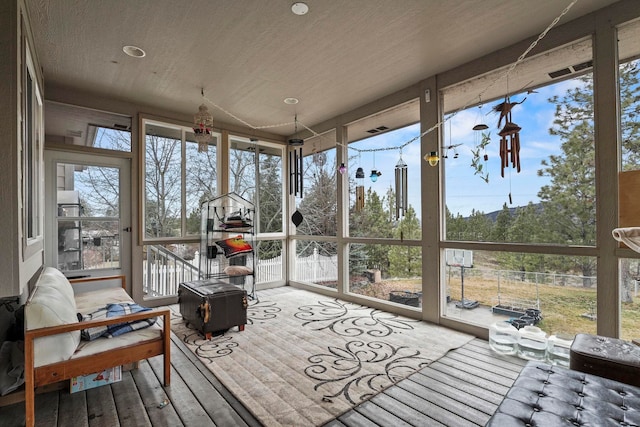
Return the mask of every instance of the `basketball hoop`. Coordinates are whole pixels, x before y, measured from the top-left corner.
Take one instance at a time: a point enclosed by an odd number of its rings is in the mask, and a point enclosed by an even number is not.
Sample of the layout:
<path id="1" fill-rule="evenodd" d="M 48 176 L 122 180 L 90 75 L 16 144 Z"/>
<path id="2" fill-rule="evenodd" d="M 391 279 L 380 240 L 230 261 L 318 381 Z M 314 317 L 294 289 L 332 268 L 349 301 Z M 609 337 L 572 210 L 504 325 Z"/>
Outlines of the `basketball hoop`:
<path id="1" fill-rule="evenodd" d="M 459 267 L 461 272 L 461 300 L 455 304 L 457 308 L 468 309 L 472 309 L 478 307 L 479 303 L 478 301 L 465 299 L 464 294 L 464 268 L 473 268 L 473 251 L 469 250 L 451 249 L 446 249 L 445 258 L 446 265 L 450 267 Z"/>

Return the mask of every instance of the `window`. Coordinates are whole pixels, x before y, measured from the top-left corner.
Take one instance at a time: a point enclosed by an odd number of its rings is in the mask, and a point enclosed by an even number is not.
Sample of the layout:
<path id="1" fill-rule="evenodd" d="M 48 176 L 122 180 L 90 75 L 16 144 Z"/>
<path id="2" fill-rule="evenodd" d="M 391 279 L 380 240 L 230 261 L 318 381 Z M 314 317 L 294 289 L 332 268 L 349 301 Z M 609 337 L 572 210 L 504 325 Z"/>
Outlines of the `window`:
<path id="1" fill-rule="evenodd" d="M 43 139 L 44 135 L 43 120 L 43 102 L 30 50 L 25 39 L 25 66 L 23 70 L 23 89 L 22 98 L 23 120 L 22 172 L 23 182 L 22 188 L 23 200 L 23 245 L 25 258 L 31 255 L 31 248 L 43 240 L 43 196 L 44 192 L 43 171 Z"/>
<path id="2" fill-rule="evenodd" d="M 349 135 L 368 135 L 362 139 L 349 143 L 348 149 L 349 167 L 349 236 L 356 237 L 421 240 L 421 172 L 422 162 L 420 154 L 420 124 L 411 122 L 418 114 L 418 102 L 412 102 L 400 106 L 392 111 L 364 119 L 369 124 L 357 123 L 350 125 Z M 396 187 L 396 169 L 402 170 L 401 164 L 406 172 L 405 190 Z M 406 207 L 400 200 L 406 195 Z M 394 124 L 401 124 L 401 127 L 394 128 Z M 363 127 L 368 128 L 363 132 L 359 130 Z"/>
<path id="3" fill-rule="evenodd" d="M 312 240 L 296 240 L 296 260 L 290 273 L 293 280 L 311 283 L 329 288 L 336 289 L 338 276 L 337 269 L 337 246 L 335 242 L 320 241 Z"/>
<path id="4" fill-rule="evenodd" d="M 597 304 L 596 257 L 563 256 L 515 252 L 467 251 L 448 249 L 445 253 L 443 276 L 446 297 L 445 312 L 447 317 L 485 326 L 497 321 L 518 319 L 526 315 L 528 310 L 540 310 L 542 320 L 535 323 L 549 335 L 561 333 L 596 333 Z M 472 263 L 461 262 L 463 256 L 456 257 L 455 253 L 466 252 Z M 585 266 L 567 271 L 563 265 Z"/>
<path id="5" fill-rule="evenodd" d="M 640 32 L 640 21 L 637 20 L 619 27 L 618 32 L 620 109 L 621 129 L 621 171 L 619 183 L 620 216 L 619 227 L 634 227 L 640 225 L 637 221 L 639 209 L 637 202 L 636 186 L 640 179 L 640 58 L 640 43 L 638 43 Z M 619 269 L 619 281 L 621 312 L 621 332 L 620 337 L 624 339 L 634 339 L 640 336 L 640 301 L 638 297 L 640 274 L 640 260 L 636 258 L 620 258 L 618 263 Z M 630 183 L 630 187 L 625 186 Z"/>
<path id="6" fill-rule="evenodd" d="M 541 62 L 565 52 L 565 62 L 553 62 L 539 80 L 547 79 L 559 68 L 566 71 L 563 77 L 541 86 L 526 83 L 516 92 L 486 102 L 447 112 L 444 124 L 444 142 L 441 155 L 445 173 L 446 239 L 451 240 L 595 246 L 595 147 L 593 119 L 593 78 L 590 59 L 590 42 L 585 41 L 542 57 Z M 511 122 L 522 128 L 517 134 L 518 142 L 511 134 L 501 138 L 499 133 L 505 130 L 507 120 L 498 113 L 507 99 L 511 106 Z M 461 91 L 469 92 L 469 82 L 443 91 L 445 103 L 454 106 L 454 100 L 462 98 Z M 474 87 L 480 92 L 491 78 L 483 77 Z M 523 64 L 525 75 L 536 63 L 535 58 Z M 501 162 L 500 145 L 506 148 L 504 167 Z M 487 130 L 473 130 L 486 124 Z M 516 83 L 509 80 L 510 88 Z"/>
<path id="7" fill-rule="evenodd" d="M 283 146 L 262 141 L 235 136 L 230 136 L 229 189 L 244 198 L 255 202 L 257 213 L 257 232 L 261 234 L 270 233 L 283 233 L 284 228 L 283 167 Z M 258 193 L 254 192 L 257 187 Z"/>
<path id="8" fill-rule="evenodd" d="M 144 152 L 144 234 L 145 240 L 182 239 L 189 236 L 198 237 L 200 232 L 200 207 L 201 203 L 217 194 L 217 149 L 220 136 L 215 134 L 213 141 L 209 143 L 208 151 L 198 152 L 193 132 L 190 128 L 159 122 L 143 118 L 144 140 L 143 148 Z"/>
<path id="9" fill-rule="evenodd" d="M 498 320 L 518 319 L 529 310 L 541 310 L 542 320 L 538 326 L 550 334 L 559 333 L 596 332 L 597 257 L 583 255 L 587 248 L 596 246 L 596 179 L 593 83 L 591 39 L 579 41 L 525 60 L 506 78 L 504 69 L 446 88 L 442 92 L 445 109 L 441 158 L 444 175 L 444 188 L 446 241 L 503 243 L 501 251 L 482 245 L 443 250 L 442 262 L 443 304 L 445 317 L 486 326 Z M 450 253 L 466 252 L 473 261 L 468 265 L 461 265 Z M 509 244 L 519 244 L 511 250 Z"/>
<path id="10" fill-rule="evenodd" d="M 284 280 L 285 275 L 283 257 L 283 240 L 262 240 L 257 242 L 257 254 L 256 277 L 256 283 L 265 283 Z"/>
<path id="11" fill-rule="evenodd" d="M 349 292 L 361 295 L 414 307 L 421 307 L 422 301 L 422 250 L 418 241 L 411 244 L 367 244 L 353 243 L 349 245 Z"/>
<path id="12" fill-rule="evenodd" d="M 296 198 L 296 210 L 303 215 L 303 221 L 296 229 L 296 235 L 337 236 L 337 178 L 338 172 L 336 162 L 336 149 L 334 145 L 333 147 L 322 150 L 311 148 L 310 153 L 303 156 L 303 198 Z M 313 143 L 306 143 L 307 146 L 313 147 Z"/>
<path id="13" fill-rule="evenodd" d="M 76 147 L 86 147 L 125 152 L 131 152 L 131 117 L 123 115 L 49 101 L 45 101 L 46 135 L 47 143 L 70 145 Z"/>

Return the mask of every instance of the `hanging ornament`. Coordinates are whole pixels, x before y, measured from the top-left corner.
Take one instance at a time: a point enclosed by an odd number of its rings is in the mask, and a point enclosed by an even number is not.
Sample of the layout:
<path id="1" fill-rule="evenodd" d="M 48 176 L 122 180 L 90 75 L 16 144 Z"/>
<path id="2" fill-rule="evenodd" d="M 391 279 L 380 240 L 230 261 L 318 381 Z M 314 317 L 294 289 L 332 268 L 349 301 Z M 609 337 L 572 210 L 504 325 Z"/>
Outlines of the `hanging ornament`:
<path id="1" fill-rule="evenodd" d="M 345 173 L 347 169 L 344 163 L 341 163 L 338 169 L 338 170 L 340 174 L 344 174 Z"/>
<path id="2" fill-rule="evenodd" d="M 511 112 L 513 107 L 524 102 L 526 98 L 519 102 L 511 103 L 507 94 L 505 101 L 495 106 L 493 110 L 500 113 L 498 124 L 499 129 L 504 118 L 505 124 L 498 134 L 501 138 L 500 143 L 501 171 L 501 176 L 504 177 L 504 168 L 508 166 L 510 160 L 513 167 L 517 169 L 518 174 L 521 170 L 519 154 L 520 148 L 519 132 L 522 128 L 513 122 Z"/>
<path id="3" fill-rule="evenodd" d="M 194 116 L 194 123 L 193 130 L 195 135 L 195 139 L 198 144 L 198 152 L 207 152 L 209 143 L 213 138 L 213 117 L 204 103 L 199 106 L 199 111 Z M 204 96 L 203 90 L 202 95 Z"/>
<path id="4" fill-rule="evenodd" d="M 424 159 L 428 162 L 430 166 L 434 167 L 438 164 L 439 160 L 438 152 L 436 151 L 431 151 L 430 153 L 424 156 Z"/>
<path id="5" fill-rule="evenodd" d="M 371 171 L 370 178 L 372 182 L 376 182 L 378 178 L 383 173 L 375 169 L 375 152 L 373 152 L 373 168 Z"/>
<path id="6" fill-rule="evenodd" d="M 395 167 L 395 184 L 396 206 L 396 220 L 397 220 L 404 216 L 406 212 L 408 204 L 407 199 L 407 165 L 402 158 L 402 153 L 400 149 L 400 157 L 398 162 Z"/>
<path id="7" fill-rule="evenodd" d="M 355 174 L 356 182 L 356 201 L 355 208 L 356 212 L 360 212 L 364 207 L 364 176 L 365 178 L 363 167 L 358 167 Z"/>
<path id="8" fill-rule="evenodd" d="M 479 106 L 478 104 L 479 109 L 475 124 L 472 128 L 474 132 L 474 146 L 471 150 L 472 156 L 471 165 L 475 170 L 474 175 L 479 175 L 485 182 L 489 183 L 489 177 L 487 164 L 488 158 L 486 150 L 487 145 L 490 143 L 490 133 L 484 131 L 489 128 L 487 125 L 481 122 L 482 112 L 482 104 L 480 100 Z"/>

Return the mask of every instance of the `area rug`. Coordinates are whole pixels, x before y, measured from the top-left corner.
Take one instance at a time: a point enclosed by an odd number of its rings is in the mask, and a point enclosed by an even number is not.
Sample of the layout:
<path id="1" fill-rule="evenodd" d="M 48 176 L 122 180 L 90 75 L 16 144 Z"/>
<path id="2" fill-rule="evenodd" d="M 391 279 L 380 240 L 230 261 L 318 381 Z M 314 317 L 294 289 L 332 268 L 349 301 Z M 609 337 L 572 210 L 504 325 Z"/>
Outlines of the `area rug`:
<path id="1" fill-rule="evenodd" d="M 474 337 L 432 324 L 403 317 L 379 310 L 289 287 L 261 291 L 258 301 L 251 301 L 248 310 L 248 324 L 242 333 L 235 326 L 220 336 L 207 340 L 197 331 L 185 323 L 178 312 L 172 317 L 172 330 L 204 363 L 217 378 L 266 426 L 314 426 L 321 425 L 441 357 L 448 351 L 463 345 Z"/>

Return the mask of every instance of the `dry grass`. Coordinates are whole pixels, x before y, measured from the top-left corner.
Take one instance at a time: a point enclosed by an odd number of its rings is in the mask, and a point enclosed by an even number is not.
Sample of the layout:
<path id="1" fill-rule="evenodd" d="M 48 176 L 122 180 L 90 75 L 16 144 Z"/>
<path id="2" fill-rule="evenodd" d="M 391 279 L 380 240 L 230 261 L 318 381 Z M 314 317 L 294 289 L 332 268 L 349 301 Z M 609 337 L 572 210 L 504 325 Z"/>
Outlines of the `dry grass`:
<path id="1" fill-rule="evenodd" d="M 493 306 L 497 304 L 499 294 L 502 305 L 512 299 L 527 300 L 533 303 L 539 298 L 543 319 L 539 326 L 549 334 L 561 332 L 579 333 L 596 333 L 596 322 L 588 315 L 595 315 L 596 305 L 596 287 L 590 288 L 536 284 L 528 282 L 503 280 L 499 283 L 495 280 L 469 275 L 464 279 L 464 299 L 475 300 L 486 306 Z M 389 300 L 389 293 L 395 290 L 415 292 L 421 292 L 421 279 L 397 279 L 395 280 L 384 280 L 378 283 L 369 283 L 357 282 L 361 285 L 353 288 L 353 292 L 385 300 Z M 637 300 L 632 303 L 622 305 L 622 337 L 628 339 L 640 337 L 640 304 Z M 458 274 L 448 278 L 448 292 L 452 300 L 461 300 L 461 282 Z"/>

